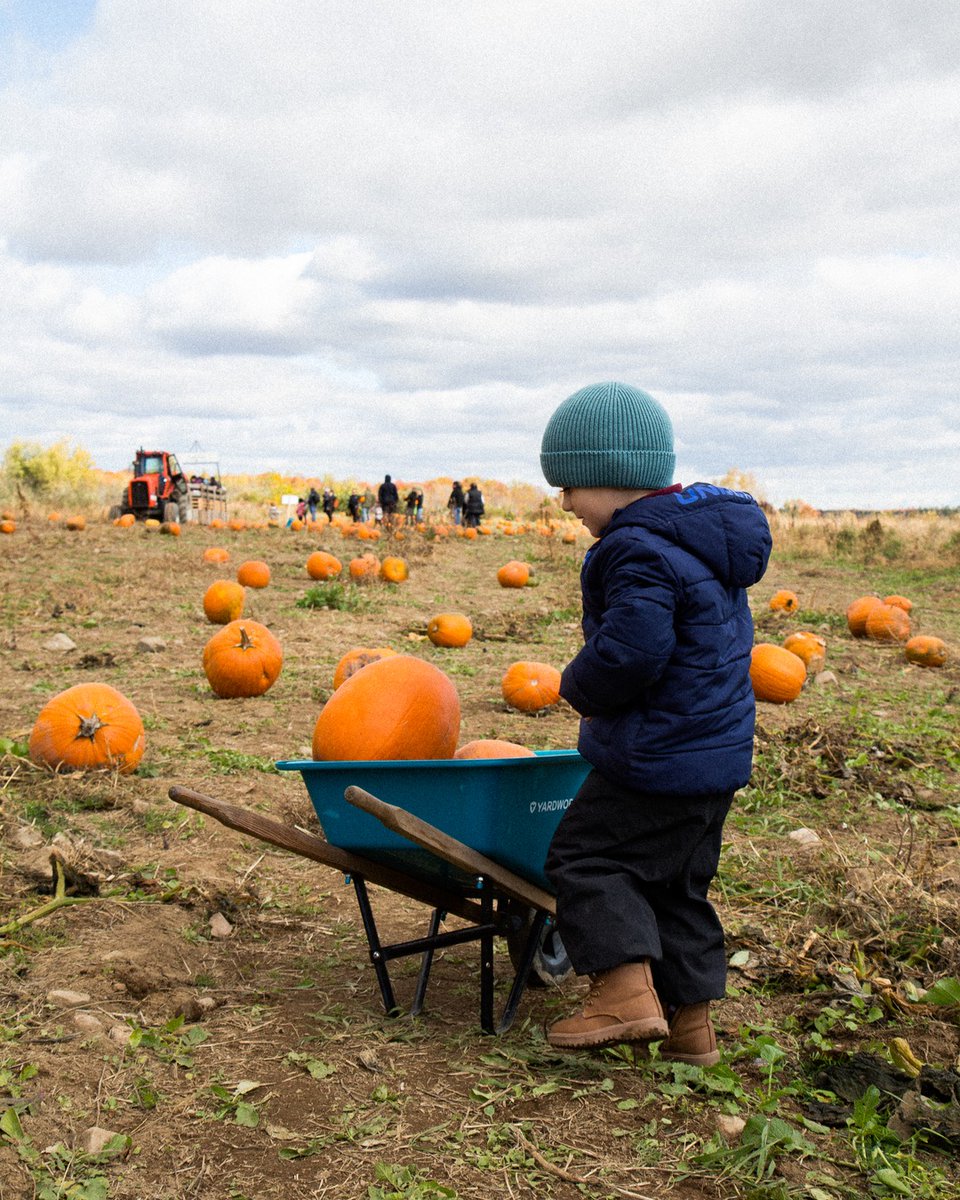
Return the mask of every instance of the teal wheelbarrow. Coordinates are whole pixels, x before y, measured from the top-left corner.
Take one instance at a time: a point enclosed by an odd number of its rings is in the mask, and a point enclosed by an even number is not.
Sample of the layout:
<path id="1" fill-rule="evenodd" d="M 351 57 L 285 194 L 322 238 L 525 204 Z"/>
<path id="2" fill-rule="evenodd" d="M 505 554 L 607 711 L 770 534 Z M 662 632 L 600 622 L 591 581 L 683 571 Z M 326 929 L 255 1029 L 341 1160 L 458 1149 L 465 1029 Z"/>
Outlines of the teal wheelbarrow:
<path id="1" fill-rule="evenodd" d="M 319 822 L 323 837 L 180 787 L 170 788 L 169 797 L 230 827 L 342 871 L 353 887 L 386 1014 L 400 1014 L 388 965 L 396 958 L 419 954 L 421 963 L 413 999 L 406 1011 L 415 1016 L 422 1012 L 436 950 L 471 942 L 479 943 L 479 1023 L 485 1033 L 502 1033 L 512 1025 L 525 988 L 559 982 L 571 969 L 557 931 L 555 898 L 542 866 L 555 828 L 590 768 L 575 750 L 541 751 L 531 757 L 503 759 L 329 762 L 298 760 L 277 762 L 278 770 L 301 773 Z M 368 885 L 377 885 L 427 905 L 432 910 L 425 935 L 387 944 L 380 938 Z M 505 939 L 513 976 L 499 1019 L 494 1012 L 496 938 Z M 465 922 L 459 929 L 441 929 L 448 914 Z"/>

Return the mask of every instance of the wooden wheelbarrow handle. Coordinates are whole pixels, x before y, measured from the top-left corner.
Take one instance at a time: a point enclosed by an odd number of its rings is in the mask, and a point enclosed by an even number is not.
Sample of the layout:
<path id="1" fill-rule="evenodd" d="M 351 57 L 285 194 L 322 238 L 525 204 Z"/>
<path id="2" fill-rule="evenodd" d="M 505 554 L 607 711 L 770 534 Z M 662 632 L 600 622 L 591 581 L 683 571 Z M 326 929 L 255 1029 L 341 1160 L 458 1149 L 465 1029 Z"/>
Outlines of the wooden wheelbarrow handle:
<path id="1" fill-rule="evenodd" d="M 556 917 L 556 900 L 551 894 L 404 809 L 383 801 L 357 786 L 347 786 L 344 796 L 348 802 L 377 818 L 384 826 L 433 853 L 457 868 L 473 876 L 485 876 L 506 896 Z"/>
<path id="2" fill-rule="evenodd" d="M 174 784 L 167 792 L 171 800 L 209 816 L 227 827 L 316 862 L 332 867 L 346 875 L 356 876 L 428 905 L 457 915 L 475 923 L 479 918 L 479 904 L 459 893 L 333 846 L 322 838 L 247 809 Z"/>

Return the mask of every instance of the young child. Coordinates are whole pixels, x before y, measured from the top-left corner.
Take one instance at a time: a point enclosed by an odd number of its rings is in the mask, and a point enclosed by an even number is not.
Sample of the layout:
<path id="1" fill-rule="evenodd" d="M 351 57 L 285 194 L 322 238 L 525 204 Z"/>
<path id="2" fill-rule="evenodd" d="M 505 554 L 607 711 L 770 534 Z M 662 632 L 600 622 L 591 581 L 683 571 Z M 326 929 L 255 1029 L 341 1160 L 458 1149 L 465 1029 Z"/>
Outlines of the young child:
<path id="1" fill-rule="evenodd" d="M 563 489 L 562 507 L 577 516 L 597 540 L 586 555 L 581 574 L 584 646 L 562 673 L 561 695 L 581 714 L 579 751 L 593 768 L 562 819 L 549 849 L 545 871 L 557 891 L 558 927 L 575 971 L 593 980 L 581 1013 L 554 1023 L 546 1035 L 553 1046 L 575 1049 L 664 1039 L 660 1056 L 706 1066 L 719 1060 L 709 1002 L 725 995 L 726 961 L 722 926 L 706 895 L 718 866 L 723 825 L 735 791 L 746 784 L 751 772 L 755 710 L 749 672 L 753 627 L 745 590 L 763 576 L 772 544 L 766 518 L 752 496 L 701 483 L 683 490 L 672 482 L 675 463 L 671 419 L 650 395 L 627 384 L 608 382 L 585 387 L 564 401 L 552 415 L 542 438 L 541 467 L 548 482 Z"/>

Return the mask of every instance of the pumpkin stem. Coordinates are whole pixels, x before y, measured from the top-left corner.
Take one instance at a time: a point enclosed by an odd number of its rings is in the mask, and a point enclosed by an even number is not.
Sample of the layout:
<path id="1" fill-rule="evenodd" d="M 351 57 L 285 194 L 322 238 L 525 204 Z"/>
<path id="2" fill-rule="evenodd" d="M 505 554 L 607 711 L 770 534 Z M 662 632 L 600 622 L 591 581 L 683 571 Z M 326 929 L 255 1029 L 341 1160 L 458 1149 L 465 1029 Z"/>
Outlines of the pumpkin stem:
<path id="1" fill-rule="evenodd" d="M 241 636 L 241 640 L 238 647 L 242 650 L 246 650 L 252 648 L 254 644 L 253 640 L 249 638 L 245 627 L 241 626 L 240 632 Z"/>
<path id="2" fill-rule="evenodd" d="M 77 737 L 84 737 L 93 740 L 99 729 L 103 727 L 103 721 L 102 723 L 96 713 L 81 718 Z"/>

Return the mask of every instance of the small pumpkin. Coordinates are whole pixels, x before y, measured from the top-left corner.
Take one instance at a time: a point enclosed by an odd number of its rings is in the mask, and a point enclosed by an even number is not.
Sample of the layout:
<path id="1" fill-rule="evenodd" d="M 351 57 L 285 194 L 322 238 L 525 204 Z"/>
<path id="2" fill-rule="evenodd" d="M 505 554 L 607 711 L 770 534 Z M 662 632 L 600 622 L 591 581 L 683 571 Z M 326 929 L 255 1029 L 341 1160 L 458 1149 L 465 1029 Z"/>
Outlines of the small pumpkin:
<path id="1" fill-rule="evenodd" d="M 949 656 L 949 651 L 945 642 L 940 638 L 929 635 L 916 635 L 908 639 L 904 647 L 905 658 L 910 662 L 923 667 L 940 667 L 945 664 Z"/>
<path id="2" fill-rule="evenodd" d="M 825 639 L 814 633 L 807 631 L 798 631 L 787 636 L 783 643 L 783 648 L 796 655 L 803 661 L 809 675 L 817 674 L 824 669 L 826 654 L 826 643 Z"/>
<path id="3" fill-rule="evenodd" d="M 315 725 L 312 742 L 313 758 L 322 761 L 420 760 L 450 758 L 456 749 L 460 724 L 460 701 L 453 681 L 434 665 L 412 656 L 396 654 L 368 664 L 344 681 L 323 707 Z"/>
<path id="4" fill-rule="evenodd" d="M 16 532 L 17 527 L 15 521 L 11 519 L 3 519 L 0 523 L 0 533 L 10 535 Z"/>
<path id="5" fill-rule="evenodd" d="M 379 567 L 380 577 L 388 582 L 398 583 L 406 580 L 409 574 L 407 563 L 401 556 L 386 556 Z M 401 537 L 399 533 L 394 538 Z"/>
<path id="6" fill-rule="evenodd" d="M 870 609 L 865 622 L 865 630 L 868 637 L 883 642 L 905 642 L 910 638 L 911 623 L 908 614 L 899 606 L 881 603 Z"/>
<path id="7" fill-rule="evenodd" d="M 169 522 L 164 522 L 161 526 L 160 532 L 165 535 L 176 537 L 180 537 L 182 533 L 180 523 L 171 521 Z"/>
<path id="8" fill-rule="evenodd" d="M 378 577 L 380 566 L 379 561 L 374 554 L 369 553 L 351 559 L 348 566 L 349 576 L 356 582 L 367 582 Z"/>
<path id="9" fill-rule="evenodd" d="M 883 603 L 901 608 L 905 612 L 910 613 L 913 607 L 912 601 L 902 595 L 896 594 L 892 594 L 883 598 Z"/>
<path id="10" fill-rule="evenodd" d="M 310 578 L 317 580 L 326 580 L 333 579 L 342 572 L 342 563 L 337 557 L 326 551 L 319 550 L 312 553 L 308 558 L 306 564 L 306 570 Z"/>
<path id="11" fill-rule="evenodd" d="M 339 661 L 335 670 L 333 680 L 333 687 L 335 691 L 343 682 L 357 671 L 376 661 L 397 654 L 394 650 L 387 647 L 378 647 L 374 648 L 356 647 L 347 652 Z"/>
<path id="12" fill-rule="evenodd" d="M 240 584 L 230 580 L 219 579 L 213 582 L 207 589 L 203 598 L 203 608 L 208 620 L 212 623 L 225 625 L 238 619 L 242 614 L 245 597 L 245 590 Z"/>
<path id="13" fill-rule="evenodd" d="M 866 620 L 871 610 L 883 602 L 878 595 L 865 595 L 856 599 L 847 607 L 846 616 L 849 631 L 856 637 L 866 637 Z"/>
<path id="14" fill-rule="evenodd" d="M 530 564 L 516 560 L 511 560 L 499 568 L 497 572 L 497 579 L 500 586 L 507 588 L 521 588 L 527 586 L 530 578 Z"/>
<path id="15" fill-rule="evenodd" d="M 503 698 L 509 706 L 523 712 L 536 712 L 551 707 L 560 700 L 561 672 L 549 664 L 536 661 L 519 661 L 512 664 L 502 678 L 501 689 Z"/>
<path id="16" fill-rule="evenodd" d="M 123 775 L 134 770 L 142 757 L 145 747 L 145 734 L 142 720 L 134 704 L 110 685 L 99 683 L 84 683 L 69 688 L 55 696 L 40 711 L 30 735 L 29 753 L 32 760 L 59 770 L 116 770 Z"/>
<path id="17" fill-rule="evenodd" d="M 758 643 L 752 650 L 749 673 L 754 694 L 757 700 L 775 703 L 787 703 L 795 700 L 800 693 L 807 676 L 807 671 L 803 661 L 795 653 L 771 643 Z"/>
<path id="18" fill-rule="evenodd" d="M 799 605 L 799 599 L 793 591 L 783 589 L 777 591 L 771 598 L 769 602 L 769 608 L 773 611 L 789 613 L 797 612 Z"/>
<path id="19" fill-rule="evenodd" d="M 470 619 L 462 613 L 440 613 L 429 620 L 426 631 L 428 639 L 436 646 L 453 648 L 465 646 L 473 636 L 473 628 Z"/>
<path id="20" fill-rule="evenodd" d="M 535 757 L 535 751 L 516 743 L 499 739 L 477 739 L 464 744 L 453 755 L 453 759 L 488 759 L 522 757 Z"/>
<path id="21" fill-rule="evenodd" d="M 237 582 L 243 586 L 259 589 L 267 587 L 271 579 L 271 573 L 268 564 L 260 560 L 248 560 L 240 564 L 237 570 Z"/>
<path id="22" fill-rule="evenodd" d="M 54 510 L 49 513 L 47 517 L 48 522 L 53 523 L 58 523 L 62 518 L 62 514 L 59 512 Z"/>
<path id="23" fill-rule="evenodd" d="M 230 556 L 229 551 L 221 547 L 209 547 L 204 550 L 202 557 L 204 562 L 217 564 L 229 561 Z"/>
<path id="24" fill-rule="evenodd" d="M 283 661 L 282 649 L 278 640 L 267 627 L 255 621 L 239 619 L 230 622 L 212 636 L 204 647 L 202 660 L 203 668 L 212 689 L 218 697 L 228 699 L 258 696 L 266 692 L 280 675 Z"/>
<path id="25" fill-rule="evenodd" d="M 67 518 L 65 523 L 68 530 L 73 531 L 84 531 L 86 528 L 86 518 L 81 514 L 75 514 Z"/>
<path id="26" fill-rule="evenodd" d="M 136 522 L 135 514 L 131 513 L 125 513 L 117 518 L 116 523 L 120 528 L 129 528 L 134 526 Z"/>

